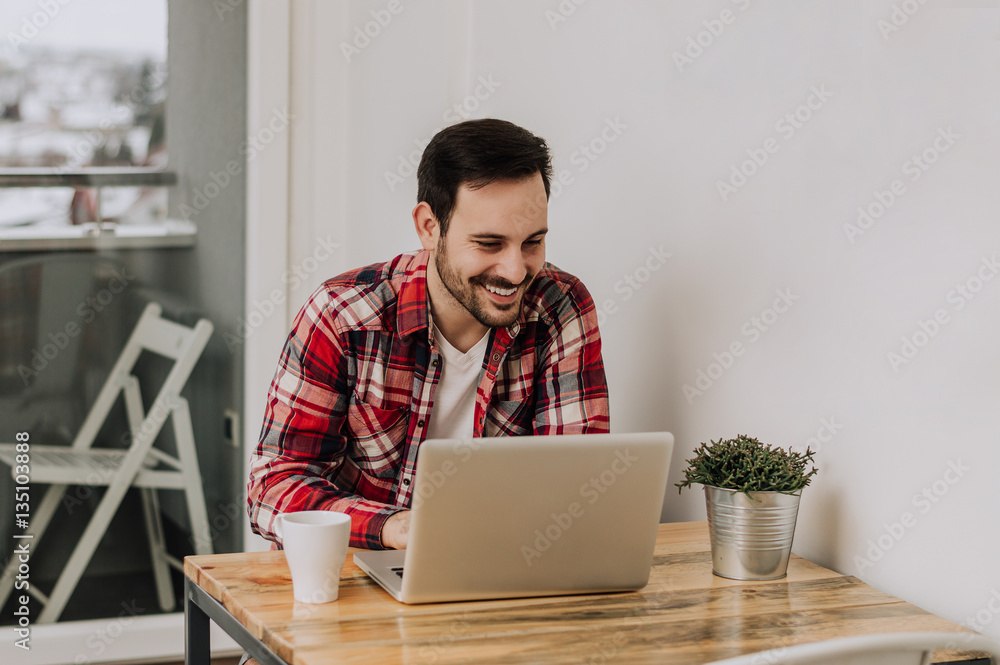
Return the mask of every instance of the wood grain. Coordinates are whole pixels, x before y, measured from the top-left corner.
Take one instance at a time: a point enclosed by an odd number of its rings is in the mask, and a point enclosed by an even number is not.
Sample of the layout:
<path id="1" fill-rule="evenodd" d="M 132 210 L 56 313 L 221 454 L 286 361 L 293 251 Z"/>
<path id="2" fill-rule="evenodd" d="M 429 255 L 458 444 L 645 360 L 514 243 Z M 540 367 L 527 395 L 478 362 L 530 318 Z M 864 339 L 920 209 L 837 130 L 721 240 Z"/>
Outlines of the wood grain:
<path id="1" fill-rule="evenodd" d="M 729 580 L 713 575 L 706 522 L 661 525 L 649 584 L 639 592 L 408 606 L 395 601 L 354 565 L 351 555 L 343 570 L 339 600 L 318 606 L 294 602 L 290 579 L 283 552 L 247 553 L 186 557 L 184 572 L 280 657 L 295 665 L 420 663 L 445 665 L 455 663 L 700 663 L 789 645 L 851 635 L 905 631 L 965 631 L 961 627 L 871 587 L 856 578 L 841 575 L 793 555 L 786 579 L 760 582 Z M 961 653 L 939 654 L 938 660 L 959 658 Z"/>

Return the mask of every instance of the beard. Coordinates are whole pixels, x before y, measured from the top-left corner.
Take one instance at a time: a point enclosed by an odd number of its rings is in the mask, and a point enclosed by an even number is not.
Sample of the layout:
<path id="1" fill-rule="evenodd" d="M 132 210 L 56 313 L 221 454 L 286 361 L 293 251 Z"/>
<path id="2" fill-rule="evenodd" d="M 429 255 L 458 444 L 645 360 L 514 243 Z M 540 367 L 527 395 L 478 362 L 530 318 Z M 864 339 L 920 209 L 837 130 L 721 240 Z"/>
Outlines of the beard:
<path id="1" fill-rule="evenodd" d="M 443 284 L 453 298 L 473 316 L 480 324 L 492 328 L 507 327 L 515 323 L 520 312 L 523 295 L 522 287 L 526 287 L 533 280 L 535 275 L 526 275 L 524 280 L 519 284 L 513 284 L 500 278 L 489 278 L 481 274 L 464 281 L 448 262 L 445 237 L 439 239 L 435 255 L 435 266 Z M 518 289 L 521 293 L 512 303 L 500 304 L 490 300 L 479 291 L 478 286 L 488 286 L 504 289 Z"/>

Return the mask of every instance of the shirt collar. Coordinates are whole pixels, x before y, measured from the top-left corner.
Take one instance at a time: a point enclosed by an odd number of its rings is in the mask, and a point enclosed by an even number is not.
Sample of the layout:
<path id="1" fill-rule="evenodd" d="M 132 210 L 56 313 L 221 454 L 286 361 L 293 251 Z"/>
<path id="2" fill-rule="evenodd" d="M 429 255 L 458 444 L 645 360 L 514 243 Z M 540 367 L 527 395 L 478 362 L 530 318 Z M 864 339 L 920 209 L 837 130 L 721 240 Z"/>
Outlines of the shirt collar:
<path id="1" fill-rule="evenodd" d="M 429 322 L 429 300 L 427 290 L 427 266 L 430 254 L 429 250 L 420 250 L 415 256 L 412 264 L 406 271 L 404 279 L 400 287 L 397 302 L 397 330 L 400 336 L 405 337 L 419 330 L 428 328 Z"/>

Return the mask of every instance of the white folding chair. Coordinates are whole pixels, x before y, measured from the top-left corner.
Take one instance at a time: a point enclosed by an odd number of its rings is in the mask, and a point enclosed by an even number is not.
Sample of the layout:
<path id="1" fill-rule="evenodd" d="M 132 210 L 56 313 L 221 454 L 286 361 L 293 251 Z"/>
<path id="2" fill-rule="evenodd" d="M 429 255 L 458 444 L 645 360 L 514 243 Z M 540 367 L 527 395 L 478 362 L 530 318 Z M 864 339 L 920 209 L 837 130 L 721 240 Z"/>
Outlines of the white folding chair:
<path id="1" fill-rule="evenodd" d="M 33 506 L 29 529 L 23 534 L 32 536 L 32 549 L 37 548 L 69 484 L 107 487 L 103 496 L 48 598 L 32 585 L 31 594 L 45 606 L 37 619 L 40 624 L 57 621 L 130 486 L 140 487 L 146 532 L 152 554 L 153 568 L 160 607 L 165 611 L 174 610 L 175 600 L 168 567 L 182 568 L 182 563 L 166 552 L 157 489 L 184 490 L 196 554 L 212 554 L 211 538 L 188 405 L 180 393 L 214 329 L 208 319 L 200 319 L 193 329 L 161 318 L 161 305 L 149 302 L 70 447 L 30 445 L 30 484 L 50 484 L 36 510 Z M 144 411 L 138 379 L 131 372 L 144 349 L 175 361 L 148 413 Z M 121 392 L 123 396 L 130 433 L 128 449 L 93 448 L 93 442 Z M 176 457 L 153 446 L 167 418 L 171 418 L 176 442 Z M 12 591 L 17 568 L 17 557 L 12 557 L 0 578 L 0 607 Z M 14 468 L 16 451 L 15 444 L 0 444 L 0 461 Z"/>
<path id="2" fill-rule="evenodd" d="M 978 633 L 954 633 L 914 632 L 871 635 L 863 635 L 781 647 L 718 661 L 710 665 L 929 665 L 936 649 L 947 649 L 988 654 L 994 665 L 1000 664 L 1000 644 Z"/>

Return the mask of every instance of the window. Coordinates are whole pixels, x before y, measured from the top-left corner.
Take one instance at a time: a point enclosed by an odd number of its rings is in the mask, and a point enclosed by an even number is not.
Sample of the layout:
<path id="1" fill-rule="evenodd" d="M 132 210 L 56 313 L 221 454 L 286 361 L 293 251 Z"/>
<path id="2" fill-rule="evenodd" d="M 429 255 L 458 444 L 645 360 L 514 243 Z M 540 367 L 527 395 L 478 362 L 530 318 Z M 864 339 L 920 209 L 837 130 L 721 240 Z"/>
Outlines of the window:
<path id="1" fill-rule="evenodd" d="M 7 249 L 16 239 L 74 236 L 67 227 L 106 223 L 140 226 L 164 223 L 168 196 L 163 186 L 133 186 L 140 184 L 170 185 L 170 174 L 151 177 L 148 171 L 161 172 L 167 165 L 165 134 L 167 0 L 143 0 L 124 3 L 107 0 L 6 0 L 0 7 L 0 24 L 11 27 L 0 45 L 0 181 L 0 241 L 6 237 Z M 67 176 L 96 169 L 103 173 L 102 187 L 88 187 L 83 179 L 52 180 L 54 175 Z"/>
<path id="2" fill-rule="evenodd" d="M 192 305 L 189 294 L 174 292 L 144 261 L 186 260 L 174 254 L 155 253 L 164 243 L 135 245 L 136 229 L 167 226 L 167 187 L 176 179 L 166 168 L 167 0 L 5 0 L 0 6 L 0 64 L 0 369 L 0 442 L 14 441 L 15 432 L 30 432 L 32 442 L 43 445 L 68 445 L 80 427 L 144 305 L 151 300 L 173 304 L 169 315 Z M 65 621 L 120 615 L 130 603 L 150 614 L 158 610 L 138 498 L 131 489 L 59 619 Z M 31 584 L 48 595 L 102 496 L 103 488 L 69 487 L 31 560 Z M 97 447 L 124 447 L 121 433 L 129 430 L 120 402 L 99 434 Z M 6 564 L 15 527 L 10 497 L 0 497 L 0 564 Z M 157 357 L 142 356 L 135 372 L 144 379 L 164 374 Z M 175 555 L 186 555 L 188 537 L 183 525 L 166 534 Z M 47 486 L 38 484 L 31 489 L 31 507 L 37 511 Z M 14 599 L 8 596 L 0 624 L 10 624 Z M 164 513 L 182 514 L 164 492 Z M 38 617 L 39 607 L 32 601 L 32 621 Z M 122 233 L 102 228 L 102 224 L 120 227 Z M 135 247 L 151 250 L 145 254 L 129 251 Z"/>
<path id="3" fill-rule="evenodd" d="M 37 445 L 67 445 L 79 430 L 137 321 L 150 303 L 160 304 L 164 318 L 190 327 L 207 317 L 216 327 L 181 394 L 187 400 L 200 469 L 212 552 L 235 551 L 243 546 L 246 454 L 241 446 L 243 391 L 243 347 L 228 348 L 223 334 L 235 334 L 244 318 L 246 162 L 197 217 L 204 232 L 182 245 L 171 229 L 180 219 L 184 203 L 224 164 L 246 158 L 238 149 L 247 138 L 247 4 L 238 4 L 221 18 L 212 3 L 181 0 L 4 0 L 0 5 L 0 80 L 29 48 L 75 53 L 64 60 L 106 63 L 126 52 L 140 53 L 127 68 L 113 63 L 78 85 L 100 93 L 94 107 L 113 116 L 117 104 L 127 106 L 133 121 L 129 149 L 136 164 L 157 130 L 137 112 L 142 96 L 129 97 L 136 84 L 160 95 L 150 107 L 164 103 L 170 170 L 155 161 L 152 166 L 92 166 L 78 156 L 62 166 L 0 166 L 0 183 L 10 190 L 32 187 L 50 193 L 100 187 L 108 194 L 104 224 L 50 220 L 0 228 L 0 440 L 12 443 L 17 432 L 28 432 Z M 142 504 L 133 487 L 126 496 L 58 619 L 59 623 L 90 619 L 126 617 L 130 639 L 80 649 L 78 627 L 46 632 L 46 646 L 66 655 L 60 662 L 181 658 L 176 649 L 183 595 L 182 575 L 170 570 L 176 608 L 169 617 L 155 616 L 167 611 L 153 573 Z M 32 589 L 49 595 L 104 492 L 102 488 L 70 487 L 31 562 Z M 194 552 L 197 544 L 182 493 L 167 489 L 158 493 L 167 554 L 176 560 Z M 124 186 L 167 189 L 166 220 L 154 224 L 110 218 L 121 195 L 110 188 Z M 135 368 L 147 414 L 169 367 L 167 360 L 145 351 Z M 125 448 L 131 429 L 120 397 L 95 440 L 94 447 Z M 8 562 L 17 527 L 12 495 L 0 495 L 0 564 Z M 7 30 L 16 34 L 33 20 L 44 28 L 14 52 Z M 156 446 L 167 454 L 175 453 L 172 421 L 165 424 Z M 0 610 L 0 627 L 15 622 L 13 597 Z M 82 154 L 91 155 L 88 136 L 78 131 L 74 136 Z M 39 624 L 42 600 L 31 598 L 32 626 Z M 39 484 L 30 495 L 36 509 L 47 486 Z M 153 57 L 145 46 L 158 42 L 167 59 Z M 169 78 L 142 74 L 147 62 Z M 129 139 L 124 140 L 102 152 L 111 159 Z M 129 82 L 106 76 L 107 67 L 116 68 Z M 168 7 L 170 33 L 176 48 L 166 49 Z M 14 120 L 0 120 L 4 132 L 16 129 Z M 97 145 L 112 132 L 90 133 Z M 63 77 L 62 86 L 75 89 L 77 79 Z M 0 152 L 11 146 L 3 139 Z"/>

